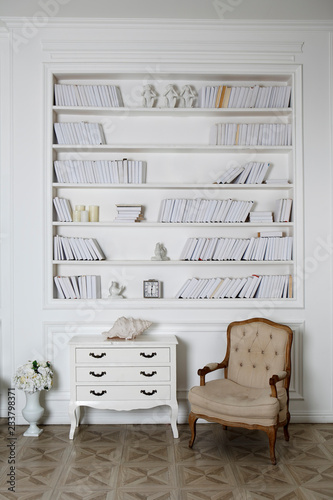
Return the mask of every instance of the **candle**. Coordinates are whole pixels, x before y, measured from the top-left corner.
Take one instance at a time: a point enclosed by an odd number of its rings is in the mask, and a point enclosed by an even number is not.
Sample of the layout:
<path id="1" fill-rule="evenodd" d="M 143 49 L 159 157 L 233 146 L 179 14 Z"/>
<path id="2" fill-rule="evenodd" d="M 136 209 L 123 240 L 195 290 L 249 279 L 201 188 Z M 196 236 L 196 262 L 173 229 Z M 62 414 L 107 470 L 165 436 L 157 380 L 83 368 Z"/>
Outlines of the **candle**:
<path id="1" fill-rule="evenodd" d="M 73 211 L 73 222 L 81 222 L 81 213 L 82 213 L 81 211 L 76 209 L 76 210 Z"/>
<path id="2" fill-rule="evenodd" d="M 86 210 L 82 210 L 84 211 L 80 211 L 81 217 L 81 222 L 88 222 L 89 220 L 89 212 Z"/>
<path id="3" fill-rule="evenodd" d="M 93 205 L 89 206 L 89 221 L 92 222 L 98 222 L 99 220 L 99 206 L 96 206 Z"/>
<path id="4" fill-rule="evenodd" d="M 75 208 L 76 211 L 84 211 L 86 207 L 83 205 L 76 205 Z"/>

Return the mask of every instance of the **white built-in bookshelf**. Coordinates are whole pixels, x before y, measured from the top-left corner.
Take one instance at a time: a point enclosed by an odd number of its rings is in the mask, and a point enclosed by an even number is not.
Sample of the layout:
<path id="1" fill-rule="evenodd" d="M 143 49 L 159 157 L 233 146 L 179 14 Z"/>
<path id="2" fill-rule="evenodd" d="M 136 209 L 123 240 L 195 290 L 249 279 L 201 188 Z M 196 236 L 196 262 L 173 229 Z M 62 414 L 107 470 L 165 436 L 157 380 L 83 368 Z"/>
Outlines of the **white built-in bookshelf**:
<path id="1" fill-rule="evenodd" d="M 302 301 L 302 291 L 295 278 L 302 249 L 301 204 L 298 194 L 302 190 L 301 137 L 301 112 L 299 108 L 301 81 L 297 70 L 282 68 L 280 73 L 271 70 L 247 73 L 237 72 L 196 73 L 167 75 L 162 72 L 152 81 L 137 73 L 83 73 L 49 72 L 47 118 L 49 138 L 46 155 L 48 165 L 46 267 L 47 303 L 72 307 L 77 301 L 66 297 L 55 277 L 66 278 L 80 295 L 79 285 L 86 279 L 84 296 L 97 301 L 103 307 L 119 307 L 119 303 L 108 298 L 111 281 L 125 287 L 121 307 L 223 307 L 244 307 L 254 301 L 271 300 L 279 308 Z M 202 100 L 203 88 L 215 88 L 215 95 L 207 93 L 211 107 L 198 107 L 198 97 L 194 98 L 193 107 L 182 107 L 179 99 L 175 108 L 165 107 L 163 94 L 170 83 L 179 91 L 188 84 Z M 163 297 L 159 299 L 143 299 L 142 282 L 148 278 L 163 282 Z M 135 223 L 117 219 L 117 205 L 139 206 L 142 214 Z M 77 221 L 76 206 L 99 206 L 99 221 Z M 223 107 L 221 96 L 224 87 L 245 93 L 247 98 L 235 100 L 233 107 Z M 142 107 L 142 89 L 149 82 L 158 95 L 154 107 Z M 262 89 L 264 97 L 253 107 L 241 107 L 251 102 L 249 92 L 255 88 Z M 59 216 L 54 200 L 64 199 L 72 220 Z M 152 260 L 157 242 L 165 246 L 169 260 Z M 243 288 L 251 289 L 254 276 L 260 276 L 264 285 L 251 295 Z M 248 180 L 238 184 L 240 177 L 250 163 L 257 169 Z M 230 294 L 219 294 L 216 286 L 230 283 Z M 197 283 L 197 293 L 183 294 L 188 283 Z M 224 213 L 228 203 L 236 213 Z M 98 101 L 94 100 L 93 88 L 100 93 Z M 89 102 L 81 95 L 90 90 Z M 200 279 L 206 288 L 199 288 Z"/>

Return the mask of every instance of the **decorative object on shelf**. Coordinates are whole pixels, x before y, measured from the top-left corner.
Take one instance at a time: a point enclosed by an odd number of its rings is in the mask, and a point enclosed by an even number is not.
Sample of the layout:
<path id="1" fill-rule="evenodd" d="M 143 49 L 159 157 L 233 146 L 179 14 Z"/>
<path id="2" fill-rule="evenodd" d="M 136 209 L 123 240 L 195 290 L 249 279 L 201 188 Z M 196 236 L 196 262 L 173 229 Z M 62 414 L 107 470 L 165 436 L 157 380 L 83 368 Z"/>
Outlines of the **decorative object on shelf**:
<path id="1" fill-rule="evenodd" d="M 89 222 L 89 211 L 87 210 L 82 210 L 81 213 L 80 221 L 83 222 Z"/>
<path id="2" fill-rule="evenodd" d="M 165 98 L 165 106 L 169 108 L 173 108 L 176 107 L 179 96 L 178 92 L 175 90 L 174 85 L 170 84 L 166 87 L 164 94 L 163 94 Z"/>
<path id="3" fill-rule="evenodd" d="M 102 331 L 102 335 L 105 335 L 107 339 L 118 338 L 122 338 L 128 340 L 132 340 L 152 325 L 152 322 L 147 320 L 122 317 L 121 317 L 116 320 L 114 324 L 109 331 L 103 332 Z"/>
<path id="4" fill-rule="evenodd" d="M 73 222 L 81 222 L 81 210 L 74 210 L 73 213 Z"/>
<path id="5" fill-rule="evenodd" d="M 142 103 L 143 107 L 154 107 L 156 99 L 158 94 L 156 92 L 154 88 L 151 84 L 146 84 L 148 85 L 144 85 L 142 95 L 143 99 Z"/>
<path id="6" fill-rule="evenodd" d="M 38 428 L 37 423 L 44 413 L 44 409 L 40 405 L 39 400 L 40 390 L 50 390 L 53 384 L 53 373 L 51 365 L 48 361 L 39 361 L 35 360 L 33 361 L 21 366 L 17 370 L 13 378 L 14 386 L 25 391 L 26 399 L 26 404 L 22 412 L 24 418 L 30 425 L 26 432 L 22 435 L 30 437 L 37 437 L 42 433 L 42 429 Z"/>
<path id="7" fill-rule="evenodd" d="M 163 244 L 164 243 L 156 243 L 155 249 L 154 253 L 156 254 L 152 257 L 151 256 L 151 260 L 162 261 L 166 261 L 171 259 L 165 254 L 167 254 L 167 250 Z"/>
<path id="8" fill-rule="evenodd" d="M 143 292 L 144 298 L 161 298 L 162 294 L 162 284 L 160 281 L 153 279 L 149 279 L 151 280 L 144 280 L 143 283 Z"/>
<path id="9" fill-rule="evenodd" d="M 124 297 L 122 294 L 125 289 L 125 287 L 119 287 L 119 285 L 117 282 L 113 281 L 109 289 L 110 295 L 109 294 L 108 298 L 114 300 L 120 299 L 124 299 Z"/>
<path id="10" fill-rule="evenodd" d="M 99 220 L 99 206 L 94 205 L 90 205 L 89 208 L 89 221 L 92 222 L 98 222 Z"/>
<path id="11" fill-rule="evenodd" d="M 181 98 L 180 102 L 183 108 L 184 107 L 189 108 L 193 107 L 193 102 L 196 96 L 197 96 L 196 92 L 192 89 L 190 85 L 185 85 L 181 90 L 180 94 Z"/>

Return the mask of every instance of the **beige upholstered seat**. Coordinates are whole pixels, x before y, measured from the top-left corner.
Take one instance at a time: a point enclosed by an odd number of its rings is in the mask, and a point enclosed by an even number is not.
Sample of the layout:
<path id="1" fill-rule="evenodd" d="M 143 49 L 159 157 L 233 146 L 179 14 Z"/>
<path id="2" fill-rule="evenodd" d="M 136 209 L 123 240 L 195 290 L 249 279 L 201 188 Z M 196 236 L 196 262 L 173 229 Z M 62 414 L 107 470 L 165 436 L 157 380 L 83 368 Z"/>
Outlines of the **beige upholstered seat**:
<path id="1" fill-rule="evenodd" d="M 189 400 L 191 404 L 191 412 L 189 418 L 189 423 L 192 435 L 188 446 L 192 447 L 195 439 L 197 418 L 201 418 L 219 423 L 225 426 L 241 427 L 264 430 L 269 436 L 270 456 L 272 463 L 276 464 L 275 451 L 276 434 L 278 427 L 283 426 L 285 439 L 289 441 L 288 427 L 290 416 L 288 407 L 290 375 L 290 355 L 293 332 L 288 326 L 279 324 L 263 318 L 254 318 L 248 320 L 230 323 L 227 330 L 227 350 L 225 358 L 221 363 L 211 363 L 197 371 L 200 378 L 200 386 L 193 387 L 189 393 Z M 224 378 L 205 382 L 205 377 L 208 373 L 224 368 Z"/>

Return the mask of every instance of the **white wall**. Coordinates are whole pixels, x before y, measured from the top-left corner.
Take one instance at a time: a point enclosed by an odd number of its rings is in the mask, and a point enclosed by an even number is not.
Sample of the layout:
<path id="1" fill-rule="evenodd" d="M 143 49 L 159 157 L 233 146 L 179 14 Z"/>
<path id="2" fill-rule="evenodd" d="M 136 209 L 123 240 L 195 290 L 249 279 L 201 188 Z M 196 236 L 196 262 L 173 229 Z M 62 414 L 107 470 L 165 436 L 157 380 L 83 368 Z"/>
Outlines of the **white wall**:
<path id="1" fill-rule="evenodd" d="M 118 38 L 131 46 L 150 39 L 155 52 L 148 56 L 154 65 L 164 60 L 159 54 L 159 42 L 163 42 L 163 58 L 168 54 L 167 40 L 193 41 L 193 51 L 198 38 L 217 46 L 215 57 L 223 63 L 233 57 L 238 64 L 258 62 L 265 64 L 299 64 L 303 66 L 304 138 L 304 190 L 301 195 L 304 206 L 304 266 L 300 265 L 299 273 L 304 279 L 305 299 L 304 308 L 268 308 L 254 311 L 273 320 L 296 326 L 298 334 L 297 349 L 296 395 L 291 407 L 294 421 L 333 421 L 332 395 L 333 389 L 331 236 L 332 232 L 331 126 L 332 24 L 321 23 L 313 24 L 254 23 L 226 24 L 222 21 L 195 23 L 167 23 L 129 21 L 128 26 L 107 21 L 78 23 L 49 22 L 43 25 L 33 20 L 3 20 L 7 29 L 1 31 L 1 95 L 3 105 L 1 127 L 2 232 L 3 238 L 1 268 L 2 376 L 3 380 L 2 415 L 6 412 L 6 387 L 10 385 L 10 371 L 31 357 L 51 355 L 57 369 L 58 385 L 47 397 L 48 422 L 67 422 L 68 392 L 68 354 L 66 342 L 72 331 L 109 325 L 122 314 L 137 316 L 138 310 L 102 310 L 86 311 L 65 308 L 49 309 L 43 305 L 44 267 L 44 181 L 45 167 L 43 153 L 43 72 L 46 65 L 67 61 L 68 67 L 78 60 L 92 62 L 100 46 L 103 50 L 103 62 L 114 67 L 113 52 L 118 50 L 113 43 Z M 179 341 L 179 389 L 184 397 L 188 388 L 196 381 L 196 369 L 211 359 L 217 347 L 223 357 L 225 327 L 230 321 L 251 317 L 255 312 L 246 306 L 235 310 L 221 309 L 187 309 L 167 310 L 154 307 L 139 312 L 141 316 L 151 320 L 163 330 L 176 330 Z M 22 395 L 18 394 L 18 417 L 21 424 Z M 70 7 L 70 3 L 63 6 L 65 16 L 71 16 Z M 183 400 L 181 418 L 186 418 L 186 404 Z M 90 53 L 80 44 L 88 42 Z M 327 14 L 324 9 L 317 12 L 323 17 Z M 13 16 L 13 10 L 2 10 Z"/>

